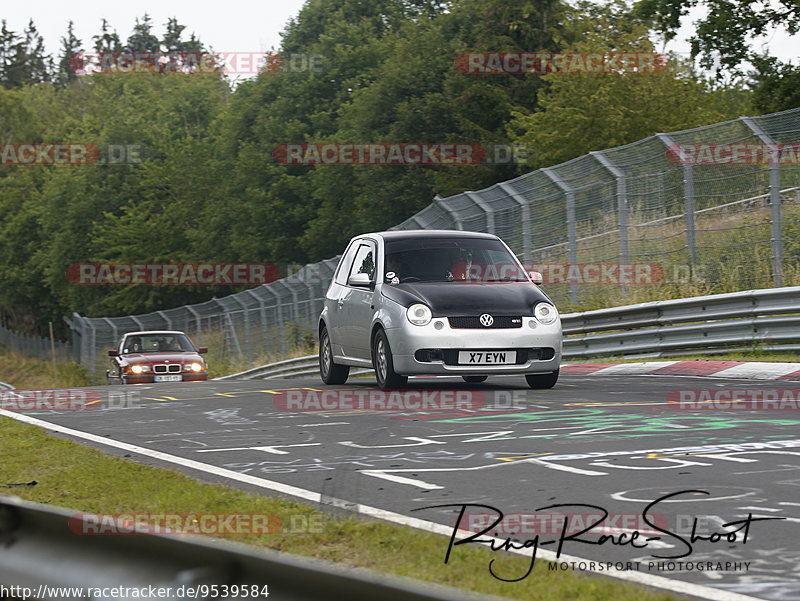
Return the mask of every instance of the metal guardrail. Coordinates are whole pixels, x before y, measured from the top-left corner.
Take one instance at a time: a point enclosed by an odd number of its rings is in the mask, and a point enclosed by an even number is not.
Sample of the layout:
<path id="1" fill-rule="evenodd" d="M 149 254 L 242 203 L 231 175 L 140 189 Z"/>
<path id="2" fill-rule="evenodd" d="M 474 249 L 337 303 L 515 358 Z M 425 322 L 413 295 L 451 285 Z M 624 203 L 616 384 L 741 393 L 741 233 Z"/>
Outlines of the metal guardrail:
<path id="1" fill-rule="evenodd" d="M 565 359 L 603 356 L 664 357 L 682 354 L 711 354 L 758 349 L 794 351 L 800 350 L 800 287 L 784 287 L 652 302 L 562 315 L 561 320 L 564 334 L 563 355 Z M 305 376 L 317 373 L 317 355 L 311 355 L 259 367 L 217 379 L 250 379 Z M 372 370 L 364 369 L 352 373 L 366 373 Z"/>
<path id="2" fill-rule="evenodd" d="M 286 360 L 261 366 L 230 375 L 214 378 L 217 380 L 240 379 L 266 379 L 272 377 L 285 377 L 293 375 L 297 375 L 298 370 L 309 370 L 318 359 L 317 355 L 310 355 Z"/>
<path id="3" fill-rule="evenodd" d="M 5 390 L 13 390 L 14 388 L 15 387 L 11 385 L 4 382 L 0 382 L 0 391 Z"/>
<path id="4" fill-rule="evenodd" d="M 241 379 L 260 379 L 283 378 L 297 377 L 308 375 L 318 374 L 318 355 L 308 355 L 261 366 L 230 375 L 214 378 L 216 380 Z M 351 368 L 350 375 L 358 375 L 372 372 L 374 370 L 363 368 Z"/>
<path id="5" fill-rule="evenodd" d="M 263 587 L 275 598 L 290 601 L 349 599 L 356 601 L 462 601 L 469 598 L 478 601 L 499 601 L 498 597 L 480 595 L 431 583 L 424 583 L 364 569 L 345 568 L 332 563 L 234 543 L 220 541 L 197 535 L 138 534 L 134 536 L 94 536 L 75 533 L 69 527 L 75 525 L 77 512 L 9 497 L 0 497 L 0 585 L 30 588 L 35 599 L 59 601 L 86 600 L 86 589 L 169 587 L 171 594 L 161 598 L 179 600 L 189 598 L 202 600 L 221 597 L 211 593 L 214 584 L 220 592 L 222 585 L 259 586 L 259 598 L 264 598 Z M 54 590 L 50 587 L 80 587 L 85 594 L 81 598 L 76 591 Z M 196 596 L 185 593 L 191 586 L 202 593 Z M 185 586 L 182 596 L 177 590 Z"/>
<path id="6" fill-rule="evenodd" d="M 750 350 L 757 348 L 768 350 L 798 350 L 800 340 L 800 287 L 756 290 L 655 302 L 570 314 L 562 316 L 562 326 L 566 335 L 564 342 L 564 357 L 579 358 L 597 356 L 666 356 L 680 354 L 716 354 L 737 350 Z"/>

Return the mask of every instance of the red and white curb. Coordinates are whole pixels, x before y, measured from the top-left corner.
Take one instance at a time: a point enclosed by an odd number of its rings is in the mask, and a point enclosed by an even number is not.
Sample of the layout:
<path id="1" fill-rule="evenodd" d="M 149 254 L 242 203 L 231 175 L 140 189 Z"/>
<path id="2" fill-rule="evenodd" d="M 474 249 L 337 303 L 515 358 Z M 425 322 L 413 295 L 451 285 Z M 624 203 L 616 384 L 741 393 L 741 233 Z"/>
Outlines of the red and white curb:
<path id="1" fill-rule="evenodd" d="M 800 363 L 750 362 L 724 361 L 655 361 L 653 362 L 625 363 L 604 363 L 562 364 L 560 371 L 562 375 L 588 375 L 592 376 L 611 375 L 677 375 L 740 379 L 800 381 Z"/>

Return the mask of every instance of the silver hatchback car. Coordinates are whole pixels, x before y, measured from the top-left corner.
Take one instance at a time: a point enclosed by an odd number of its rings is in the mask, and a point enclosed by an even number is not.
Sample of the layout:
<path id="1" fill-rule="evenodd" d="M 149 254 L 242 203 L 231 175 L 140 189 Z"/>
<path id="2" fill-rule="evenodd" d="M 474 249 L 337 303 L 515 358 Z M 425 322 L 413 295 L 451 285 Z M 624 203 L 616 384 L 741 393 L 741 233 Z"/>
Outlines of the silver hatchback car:
<path id="1" fill-rule="evenodd" d="M 482 382 L 490 375 L 524 374 L 531 388 L 552 388 L 558 379 L 562 344 L 561 322 L 556 307 L 539 287 L 541 275 L 527 272 L 503 241 L 493 234 L 448 230 L 409 230 L 368 233 L 353 238 L 342 256 L 326 295 L 318 327 L 320 346 L 319 362 L 321 379 L 327 384 L 342 384 L 347 380 L 351 366 L 374 368 L 379 388 L 396 388 L 406 384 L 408 375 L 459 375 L 468 383 Z"/>

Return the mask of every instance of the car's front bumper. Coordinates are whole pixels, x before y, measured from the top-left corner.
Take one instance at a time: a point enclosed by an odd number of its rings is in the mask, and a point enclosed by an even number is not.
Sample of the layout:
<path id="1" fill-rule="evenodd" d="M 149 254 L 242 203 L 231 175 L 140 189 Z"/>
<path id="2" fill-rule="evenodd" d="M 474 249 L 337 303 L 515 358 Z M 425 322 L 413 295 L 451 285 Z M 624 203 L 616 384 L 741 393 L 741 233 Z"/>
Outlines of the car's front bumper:
<path id="1" fill-rule="evenodd" d="M 154 374 L 142 374 L 138 375 L 132 374 L 123 374 L 123 384 L 136 384 L 169 383 L 177 383 L 175 382 L 155 382 Z M 184 374 L 180 374 L 183 382 L 200 381 L 208 381 L 208 373 L 186 373 Z"/>
<path id="2" fill-rule="evenodd" d="M 473 329 L 461 329 L 451 328 L 446 318 L 434 318 L 427 326 L 416 326 L 409 324 L 386 330 L 396 373 L 404 375 L 485 375 L 550 373 L 560 368 L 562 337 L 560 321 L 550 325 L 543 325 L 531 316 L 524 316 L 521 328 Z M 470 365 L 459 365 L 453 360 L 454 352 L 486 350 L 527 352 L 526 361 L 516 364 Z M 443 350 L 446 357 L 441 360 L 421 361 L 416 354 L 423 349 Z M 438 321 L 441 325 L 439 330 L 435 327 Z M 552 358 L 539 359 L 539 355 Z"/>

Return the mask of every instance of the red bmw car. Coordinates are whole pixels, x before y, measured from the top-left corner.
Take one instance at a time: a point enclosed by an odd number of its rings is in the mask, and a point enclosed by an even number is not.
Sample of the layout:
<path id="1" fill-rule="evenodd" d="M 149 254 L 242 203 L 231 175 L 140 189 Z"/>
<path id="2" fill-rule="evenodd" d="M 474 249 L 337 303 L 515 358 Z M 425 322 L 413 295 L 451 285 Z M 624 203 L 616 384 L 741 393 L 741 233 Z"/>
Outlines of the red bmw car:
<path id="1" fill-rule="evenodd" d="M 117 348 L 109 350 L 108 354 L 111 358 L 111 366 L 107 373 L 108 384 L 130 384 L 193 381 L 204 381 L 208 379 L 207 364 L 200 355 L 208 352 L 206 347 L 197 348 L 182 331 L 141 331 L 124 334 Z"/>

